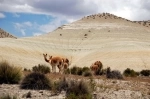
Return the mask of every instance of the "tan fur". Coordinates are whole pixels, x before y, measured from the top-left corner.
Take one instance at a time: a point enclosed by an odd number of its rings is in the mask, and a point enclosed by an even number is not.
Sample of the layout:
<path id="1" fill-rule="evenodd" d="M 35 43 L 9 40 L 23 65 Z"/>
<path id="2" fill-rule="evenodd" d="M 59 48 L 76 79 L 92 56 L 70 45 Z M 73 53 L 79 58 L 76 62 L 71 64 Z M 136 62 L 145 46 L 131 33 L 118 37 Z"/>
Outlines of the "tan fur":
<path id="1" fill-rule="evenodd" d="M 58 68 L 60 73 L 62 73 L 63 67 L 63 59 L 61 57 L 57 57 L 49 56 L 49 59 L 47 59 L 47 54 L 43 54 L 44 58 L 46 62 L 50 63 L 50 64 L 52 67 L 52 72 L 56 72 L 56 65 Z"/>
<path id="2" fill-rule="evenodd" d="M 66 63 L 63 64 L 64 68 L 64 69 L 68 69 L 69 65 Z"/>
<path id="3" fill-rule="evenodd" d="M 91 70 L 95 72 L 99 69 L 99 66 L 97 65 L 92 64 L 90 67 Z"/>
<path id="4" fill-rule="evenodd" d="M 63 58 L 63 63 L 64 61 L 63 65 L 64 69 L 67 69 L 68 68 L 70 64 L 68 59 L 67 58 Z"/>
<path id="5" fill-rule="evenodd" d="M 98 66 L 101 70 L 103 68 L 103 64 L 99 61 L 97 61 L 93 64 L 95 65 L 99 65 Z"/>

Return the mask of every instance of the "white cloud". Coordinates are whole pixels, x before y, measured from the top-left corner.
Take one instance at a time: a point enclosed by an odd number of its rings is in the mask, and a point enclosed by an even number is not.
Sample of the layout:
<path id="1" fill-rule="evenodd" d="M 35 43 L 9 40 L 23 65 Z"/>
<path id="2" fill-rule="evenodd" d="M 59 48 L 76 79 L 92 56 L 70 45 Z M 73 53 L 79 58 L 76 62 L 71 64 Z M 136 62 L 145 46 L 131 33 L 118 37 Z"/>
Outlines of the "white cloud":
<path id="1" fill-rule="evenodd" d="M 42 35 L 42 33 L 33 33 L 33 36 L 38 36 Z"/>
<path id="2" fill-rule="evenodd" d="M 21 16 L 19 14 L 15 13 L 14 12 L 13 17 L 19 18 Z"/>
<path id="3" fill-rule="evenodd" d="M 116 14 L 122 17 L 127 18 L 133 20 L 146 20 L 150 18 L 150 0 L 1 0 L 0 3 L 0 11 L 5 12 L 13 12 L 17 13 L 17 12 L 22 13 L 26 13 L 43 14 L 58 17 L 66 16 L 64 17 L 69 18 L 77 19 L 83 17 L 87 15 L 98 13 L 107 12 L 114 14 Z M 145 17 L 140 17 L 143 15 Z"/>
<path id="4" fill-rule="evenodd" d="M 40 25 L 39 28 L 40 31 L 46 33 L 50 32 L 54 30 L 65 23 L 62 21 L 65 21 L 61 18 L 57 18 L 55 19 L 51 22 L 47 23 L 49 24 Z"/>
<path id="5" fill-rule="evenodd" d="M 20 29 L 22 35 L 25 36 L 26 34 L 24 29 Z"/>
<path id="6" fill-rule="evenodd" d="M 31 22 L 27 21 L 28 22 L 18 23 L 14 23 L 14 26 L 17 31 L 21 32 L 21 33 L 24 37 L 26 35 L 26 31 L 25 33 L 26 29 L 30 28 L 33 24 Z"/>
<path id="7" fill-rule="evenodd" d="M 0 18 L 5 18 L 5 15 L 2 13 L 0 13 Z"/>

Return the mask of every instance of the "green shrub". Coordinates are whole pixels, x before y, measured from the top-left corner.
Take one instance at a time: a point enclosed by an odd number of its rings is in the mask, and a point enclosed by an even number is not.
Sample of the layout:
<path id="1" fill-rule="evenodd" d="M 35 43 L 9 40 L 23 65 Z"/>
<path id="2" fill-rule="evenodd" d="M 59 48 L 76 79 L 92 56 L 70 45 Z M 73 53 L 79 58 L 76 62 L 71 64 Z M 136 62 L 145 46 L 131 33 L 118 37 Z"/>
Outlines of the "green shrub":
<path id="1" fill-rule="evenodd" d="M 146 76 L 150 76 L 150 70 L 142 70 L 140 73 L 141 75 Z"/>
<path id="2" fill-rule="evenodd" d="M 102 75 L 103 73 L 102 69 L 100 67 L 95 73 L 95 75 Z"/>
<path id="3" fill-rule="evenodd" d="M 91 70 L 87 67 L 83 67 L 83 68 L 75 66 L 73 66 L 70 70 L 71 74 L 76 75 L 81 75 L 89 73 L 88 71 Z M 85 72 L 87 73 L 84 73 Z"/>
<path id="4" fill-rule="evenodd" d="M 119 72 L 121 71 L 116 70 L 112 70 L 114 71 L 107 72 L 106 76 L 107 78 L 116 79 L 123 79 L 123 77 L 121 73 Z"/>
<path id="5" fill-rule="evenodd" d="M 48 89 L 52 89 L 52 85 L 53 86 L 51 82 L 44 74 L 38 72 L 34 72 L 29 74 L 22 80 L 22 81 L 20 85 L 20 88 L 23 89 L 30 89 L 41 90 Z"/>
<path id="6" fill-rule="evenodd" d="M 62 90 L 66 91 L 66 99 L 91 99 L 91 97 L 92 97 L 90 88 L 87 83 L 86 83 L 82 81 L 69 80 L 68 81 L 65 77 L 60 80 L 61 81 L 55 82 L 55 93 L 56 91 L 60 93 Z"/>
<path id="7" fill-rule="evenodd" d="M 44 73 L 45 74 L 50 73 L 50 67 L 45 65 L 38 64 L 38 66 L 36 66 L 32 67 L 32 71 L 37 72 Z"/>
<path id="8" fill-rule="evenodd" d="M 26 71 L 31 72 L 31 70 L 26 68 L 25 67 L 23 71 Z"/>
<path id="9" fill-rule="evenodd" d="M 60 80 L 56 85 L 57 85 L 56 89 L 60 92 L 63 90 L 66 91 L 68 87 L 69 84 L 65 77 L 64 77 L 61 79 Z"/>
<path id="10" fill-rule="evenodd" d="M 77 75 L 82 75 L 83 71 L 82 72 L 82 68 L 78 67 L 77 70 Z"/>
<path id="11" fill-rule="evenodd" d="M 88 71 L 91 69 L 88 67 L 83 67 L 82 70 L 83 72 Z"/>
<path id="12" fill-rule="evenodd" d="M 78 67 L 77 66 L 73 66 L 70 70 L 71 74 L 76 75 L 77 75 Z"/>
<path id="13" fill-rule="evenodd" d="M 90 70 L 86 70 L 88 71 L 83 72 L 83 76 L 88 77 L 88 76 L 92 76 L 92 74 Z"/>
<path id="14" fill-rule="evenodd" d="M 82 81 L 76 82 L 78 81 L 70 81 L 69 85 L 66 92 L 66 98 L 69 99 L 91 99 L 92 97 L 91 92 L 87 84 L 88 83 L 86 83 Z"/>
<path id="15" fill-rule="evenodd" d="M 64 70 L 64 74 L 70 74 L 70 72 L 71 72 L 69 68 L 68 68 Z"/>
<path id="16" fill-rule="evenodd" d="M 124 76 L 131 77 L 136 77 L 137 75 L 137 74 L 133 69 L 127 68 L 123 73 Z"/>
<path id="17" fill-rule="evenodd" d="M 0 99 L 17 99 L 17 97 L 15 96 L 10 96 L 9 94 L 5 94 L 7 95 L 0 96 Z"/>
<path id="18" fill-rule="evenodd" d="M 8 62 L 4 61 L 2 62 L 0 62 L 0 84 L 4 83 L 9 84 L 15 84 L 19 83 L 19 82 L 21 79 L 22 75 L 21 68 L 17 67 L 13 67 L 15 66 L 9 64 Z"/>

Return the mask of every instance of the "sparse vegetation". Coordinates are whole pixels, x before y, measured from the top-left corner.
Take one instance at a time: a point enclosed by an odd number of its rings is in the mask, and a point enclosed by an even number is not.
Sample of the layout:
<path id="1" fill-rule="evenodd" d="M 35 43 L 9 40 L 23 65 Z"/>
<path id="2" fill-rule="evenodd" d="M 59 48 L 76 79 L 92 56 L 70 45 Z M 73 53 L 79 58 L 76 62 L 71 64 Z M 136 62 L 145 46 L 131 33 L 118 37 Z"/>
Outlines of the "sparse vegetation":
<path id="1" fill-rule="evenodd" d="M 140 73 L 141 75 L 146 76 L 150 76 L 150 70 L 142 70 Z"/>
<path id="2" fill-rule="evenodd" d="M 87 84 L 88 83 L 86 83 L 82 81 L 76 82 L 78 81 L 70 81 L 68 88 L 66 92 L 66 98 L 69 99 L 91 99 L 92 97 L 91 92 Z"/>
<path id="3" fill-rule="evenodd" d="M 23 71 L 26 71 L 31 72 L 31 70 L 26 68 L 25 67 Z"/>
<path id="4" fill-rule="evenodd" d="M 62 90 L 66 91 L 69 85 L 69 84 L 65 77 L 64 76 L 61 80 L 60 78 L 60 81 L 56 83 L 55 84 L 55 89 L 57 89 L 60 93 Z"/>
<path id="5" fill-rule="evenodd" d="M 83 72 L 90 71 L 90 68 L 88 67 L 83 67 L 82 70 Z"/>
<path id="6" fill-rule="evenodd" d="M 11 65 L 7 62 L 6 61 L 2 61 L 1 63 L 0 61 L 0 84 L 4 83 L 7 84 L 16 84 L 20 82 L 18 81 L 20 81 L 22 76 L 21 69 L 22 68 L 17 67 L 13 67 L 15 66 Z"/>
<path id="7" fill-rule="evenodd" d="M 10 96 L 9 94 L 5 94 L 7 95 L 0 96 L 0 99 L 17 99 L 17 96 Z"/>
<path id="8" fill-rule="evenodd" d="M 22 80 L 22 81 L 20 85 L 20 88 L 23 89 L 30 89 L 41 90 L 48 89 L 52 89 L 52 84 L 50 80 L 43 74 L 38 72 L 33 72 L 29 74 Z"/>
<path id="9" fill-rule="evenodd" d="M 82 75 L 87 76 L 91 76 L 93 74 L 90 72 L 90 68 L 86 67 L 80 68 L 82 67 L 79 67 L 75 66 L 70 69 L 71 74 L 76 75 Z"/>
<path id="10" fill-rule="evenodd" d="M 83 76 L 85 77 L 92 76 L 92 74 L 90 70 L 86 70 L 88 71 L 83 72 Z"/>
<path id="11" fill-rule="evenodd" d="M 127 68 L 123 73 L 124 76 L 129 77 L 135 77 L 139 74 L 137 73 L 133 70 L 133 69 Z"/>
<path id="12" fill-rule="evenodd" d="M 73 66 L 70 70 L 71 74 L 76 75 L 78 70 L 78 67 L 77 66 Z"/>
<path id="13" fill-rule="evenodd" d="M 69 68 L 68 68 L 64 70 L 64 74 L 70 74 L 71 73 Z"/>
<path id="14" fill-rule="evenodd" d="M 82 75 L 83 71 L 81 67 L 78 67 L 77 70 L 77 75 Z"/>
<path id="15" fill-rule="evenodd" d="M 69 80 L 67 80 L 64 76 L 61 80 L 60 78 L 60 81 L 55 82 L 54 85 L 53 89 L 55 92 L 59 92 L 59 94 L 62 90 L 66 91 L 66 99 L 91 99 L 92 95 L 91 94 L 91 90 L 89 86 L 88 87 L 88 83 L 86 83 L 83 81 Z"/>
<path id="16" fill-rule="evenodd" d="M 123 77 L 121 73 L 119 72 L 121 71 L 115 70 L 111 71 L 110 67 L 108 68 L 107 69 L 106 77 L 108 78 L 115 79 L 123 79 Z"/>
<path id="17" fill-rule="evenodd" d="M 32 71 L 37 72 L 44 73 L 45 74 L 50 73 L 50 67 L 45 65 L 38 64 L 38 66 L 34 66 L 32 69 Z"/>

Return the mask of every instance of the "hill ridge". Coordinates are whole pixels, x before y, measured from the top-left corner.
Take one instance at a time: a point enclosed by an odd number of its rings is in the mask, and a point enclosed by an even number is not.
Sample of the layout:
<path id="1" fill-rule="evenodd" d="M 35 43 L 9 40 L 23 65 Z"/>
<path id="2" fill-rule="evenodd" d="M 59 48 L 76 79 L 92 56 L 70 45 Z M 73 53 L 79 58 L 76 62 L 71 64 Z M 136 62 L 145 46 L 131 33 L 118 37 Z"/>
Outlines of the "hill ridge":
<path id="1" fill-rule="evenodd" d="M 1 28 L 0 29 L 0 38 L 18 38 L 14 36 L 7 32 Z"/>

